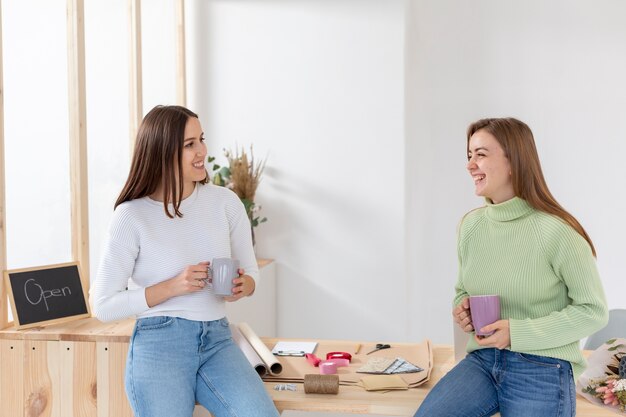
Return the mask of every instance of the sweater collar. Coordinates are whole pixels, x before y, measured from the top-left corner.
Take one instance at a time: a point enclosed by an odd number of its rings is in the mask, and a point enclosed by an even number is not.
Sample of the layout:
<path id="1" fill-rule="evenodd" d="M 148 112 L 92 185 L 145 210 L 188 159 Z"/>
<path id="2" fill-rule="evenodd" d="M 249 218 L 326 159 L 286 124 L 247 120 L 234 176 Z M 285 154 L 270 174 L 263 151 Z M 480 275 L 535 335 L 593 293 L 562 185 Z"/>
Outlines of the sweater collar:
<path id="1" fill-rule="evenodd" d="M 196 199 L 198 195 L 199 187 L 199 183 L 194 184 L 194 189 L 191 195 L 190 195 L 181 201 L 180 208 L 181 210 L 191 205 Z M 151 199 L 148 195 L 142 199 L 150 204 L 156 206 L 163 207 L 163 202 Z M 174 207 L 171 202 L 168 206 L 172 211 Z"/>
<path id="2" fill-rule="evenodd" d="M 524 200 L 518 197 L 513 197 L 513 198 L 502 203 L 497 204 L 493 204 L 490 200 L 486 199 L 486 215 L 492 220 L 502 222 L 511 221 L 520 218 L 533 211 L 533 208 Z"/>

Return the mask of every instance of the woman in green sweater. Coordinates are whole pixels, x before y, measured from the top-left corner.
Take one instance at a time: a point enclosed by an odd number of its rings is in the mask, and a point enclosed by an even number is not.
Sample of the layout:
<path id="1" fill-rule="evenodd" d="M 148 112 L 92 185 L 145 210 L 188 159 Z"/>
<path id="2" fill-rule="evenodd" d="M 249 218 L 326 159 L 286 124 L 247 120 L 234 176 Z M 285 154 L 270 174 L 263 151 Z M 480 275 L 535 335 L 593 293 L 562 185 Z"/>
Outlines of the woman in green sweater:
<path id="1" fill-rule="evenodd" d="M 476 195 L 486 198 L 486 205 L 467 214 L 461 222 L 458 240 L 459 272 L 453 311 L 456 323 L 466 332 L 474 332 L 468 296 L 494 294 L 500 297 L 501 319 L 482 328 L 483 333 L 494 332 L 489 336 L 473 336 L 467 346 L 468 355 L 433 388 L 414 417 L 470 417 L 489 416 L 499 412 L 505 417 L 575 416 L 575 381 L 586 365 L 579 347 L 579 340 L 607 325 L 608 315 L 604 293 L 595 263 L 595 250 L 591 240 L 579 222 L 554 199 L 544 180 L 531 129 L 524 123 L 513 118 L 480 120 L 469 126 L 467 134 L 467 168 L 474 182 Z"/>

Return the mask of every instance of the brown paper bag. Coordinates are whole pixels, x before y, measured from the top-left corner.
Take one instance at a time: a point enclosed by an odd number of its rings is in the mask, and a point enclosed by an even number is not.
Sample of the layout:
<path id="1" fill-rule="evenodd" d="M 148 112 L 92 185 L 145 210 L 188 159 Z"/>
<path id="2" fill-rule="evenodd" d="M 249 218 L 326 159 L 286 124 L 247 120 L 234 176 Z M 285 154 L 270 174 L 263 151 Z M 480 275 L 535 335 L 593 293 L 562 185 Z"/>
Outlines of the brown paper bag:
<path id="1" fill-rule="evenodd" d="M 409 386 L 405 380 L 399 375 L 368 375 L 361 378 L 361 383 L 364 388 L 368 391 L 378 391 L 401 390 L 405 390 L 409 389 Z"/>

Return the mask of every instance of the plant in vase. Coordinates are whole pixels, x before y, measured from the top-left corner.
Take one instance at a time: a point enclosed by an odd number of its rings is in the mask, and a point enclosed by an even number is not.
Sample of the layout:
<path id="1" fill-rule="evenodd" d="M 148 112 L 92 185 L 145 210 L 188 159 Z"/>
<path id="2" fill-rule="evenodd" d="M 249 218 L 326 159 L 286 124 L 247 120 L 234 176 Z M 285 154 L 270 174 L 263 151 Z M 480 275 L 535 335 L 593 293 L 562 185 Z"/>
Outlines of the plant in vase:
<path id="1" fill-rule="evenodd" d="M 255 244 L 255 237 L 254 228 L 267 221 L 267 217 L 261 217 L 259 213 L 262 208 L 254 202 L 256 191 L 261 179 L 262 174 L 264 170 L 266 160 L 255 161 L 252 145 L 250 147 L 249 157 L 244 148 L 236 148 L 235 153 L 231 152 L 230 150 L 224 149 L 224 155 L 228 161 L 228 166 L 221 166 L 215 162 L 215 157 L 209 156 L 208 161 L 211 166 L 213 184 L 226 187 L 232 190 L 240 199 L 244 206 L 251 225 L 251 229 L 253 245 Z"/>

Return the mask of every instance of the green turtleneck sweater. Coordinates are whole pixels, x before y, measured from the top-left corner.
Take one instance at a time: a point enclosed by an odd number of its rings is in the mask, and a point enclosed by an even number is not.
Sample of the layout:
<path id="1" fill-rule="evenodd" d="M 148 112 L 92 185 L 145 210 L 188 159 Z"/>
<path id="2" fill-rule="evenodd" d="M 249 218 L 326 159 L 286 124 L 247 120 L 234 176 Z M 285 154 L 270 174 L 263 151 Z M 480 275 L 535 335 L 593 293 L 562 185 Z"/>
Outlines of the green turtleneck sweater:
<path id="1" fill-rule="evenodd" d="M 509 319 L 511 347 L 512 351 L 562 359 L 571 362 L 576 380 L 587 365 L 579 347 L 579 341 L 606 325 L 608 318 L 605 296 L 589 244 L 580 234 L 558 217 L 534 209 L 524 200 L 516 197 L 503 203 L 486 205 L 467 214 L 460 225 L 458 244 L 459 266 L 459 276 L 456 288 L 455 307 L 465 297 L 473 295 L 498 294 L 501 302 L 501 319 Z M 467 347 L 468 352 L 481 348 L 471 337 Z"/>

